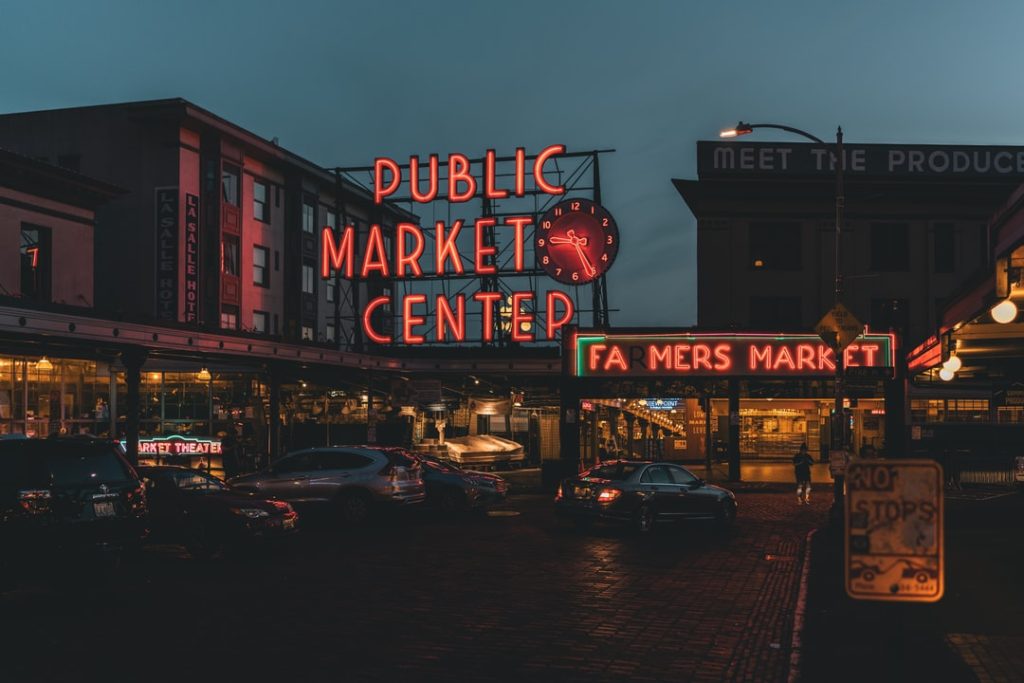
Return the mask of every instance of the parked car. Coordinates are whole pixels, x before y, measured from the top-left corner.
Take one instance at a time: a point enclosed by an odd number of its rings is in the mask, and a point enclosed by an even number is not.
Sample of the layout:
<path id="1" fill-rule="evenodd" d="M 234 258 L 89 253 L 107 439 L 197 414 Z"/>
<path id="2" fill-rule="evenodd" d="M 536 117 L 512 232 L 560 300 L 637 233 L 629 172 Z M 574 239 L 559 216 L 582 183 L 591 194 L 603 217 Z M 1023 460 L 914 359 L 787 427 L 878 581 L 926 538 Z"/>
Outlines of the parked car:
<path id="1" fill-rule="evenodd" d="M 261 539 L 270 539 L 288 535 L 297 530 L 298 515 L 290 504 L 251 492 L 236 490 L 210 474 L 179 466 L 149 466 L 137 468 L 146 489 L 149 509 L 151 536 L 157 539 L 183 543 L 193 557 L 204 559 L 214 555 L 225 547 L 239 545 Z"/>
<path id="2" fill-rule="evenodd" d="M 642 532 L 650 531 L 656 524 L 692 519 L 714 520 L 723 526 L 732 525 L 737 509 L 736 498 L 731 491 L 707 483 L 679 465 L 658 462 L 618 460 L 605 462 L 575 477 L 564 480 L 559 487 L 555 500 L 557 513 L 571 518 L 582 524 L 598 521 L 625 523 Z"/>
<path id="3" fill-rule="evenodd" d="M 471 509 L 479 509 L 506 499 L 508 491 L 508 484 L 502 477 L 488 473 L 464 470 L 454 463 L 429 455 L 416 454 L 422 465 L 422 478 L 425 484 L 427 504 L 446 512 L 455 512 Z"/>
<path id="4" fill-rule="evenodd" d="M 83 568 L 106 567 L 118 562 L 124 549 L 138 545 L 146 534 L 146 499 L 144 489 L 136 473 L 113 442 L 99 439 L 50 438 L 46 439 L 12 439 L 0 441 L 0 572 L 12 581 L 27 571 L 56 566 Z M 74 557 L 73 564 L 65 561 L 68 556 Z"/>
<path id="5" fill-rule="evenodd" d="M 256 492 L 298 504 L 330 505 L 335 507 L 345 521 L 351 524 L 362 523 L 376 510 L 422 504 L 426 496 L 419 460 L 399 449 L 385 449 L 368 446 L 337 446 L 306 449 L 291 453 L 273 462 L 269 468 L 259 472 L 234 478 L 228 483 L 237 489 Z"/>

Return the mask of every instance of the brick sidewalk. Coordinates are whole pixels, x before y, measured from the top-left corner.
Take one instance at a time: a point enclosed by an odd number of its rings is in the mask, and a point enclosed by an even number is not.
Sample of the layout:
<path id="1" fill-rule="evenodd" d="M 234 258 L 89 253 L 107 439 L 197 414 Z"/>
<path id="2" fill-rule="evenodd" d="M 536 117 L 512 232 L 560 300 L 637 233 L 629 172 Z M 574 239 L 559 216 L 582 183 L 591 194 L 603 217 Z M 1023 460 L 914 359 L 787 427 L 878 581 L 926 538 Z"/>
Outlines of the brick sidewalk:
<path id="1" fill-rule="evenodd" d="M 148 551 L 139 563 L 127 567 L 118 590 L 72 601 L 36 589 L 0 598 L 0 629 L 7 635 L 0 646 L 6 681 L 87 679 L 107 666 L 95 653 L 116 649 L 120 670 L 145 672 L 146 680 L 268 680 L 424 681 L 471 680 L 565 681 L 785 681 L 801 556 L 806 532 L 824 519 L 829 496 L 819 495 L 812 506 L 800 508 L 789 494 L 740 493 L 740 515 L 733 533 L 723 536 L 706 526 L 664 530 L 643 538 L 609 528 L 581 534 L 553 517 L 549 497 L 524 497 L 509 503 L 510 516 L 468 519 L 401 519 L 355 533 L 329 527 L 314 529 L 285 554 L 198 564 L 171 552 Z"/>

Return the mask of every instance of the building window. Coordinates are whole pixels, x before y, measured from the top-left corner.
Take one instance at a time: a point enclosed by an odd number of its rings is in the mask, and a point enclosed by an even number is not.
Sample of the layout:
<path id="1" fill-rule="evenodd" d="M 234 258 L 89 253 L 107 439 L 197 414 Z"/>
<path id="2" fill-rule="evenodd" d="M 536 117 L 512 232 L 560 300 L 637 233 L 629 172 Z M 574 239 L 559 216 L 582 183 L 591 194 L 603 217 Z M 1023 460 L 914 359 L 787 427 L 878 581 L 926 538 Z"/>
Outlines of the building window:
<path id="1" fill-rule="evenodd" d="M 221 328 L 235 330 L 238 326 L 238 307 L 236 306 L 224 304 L 221 308 Z"/>
<path id="2" fill-rule="evenodd" d="M 955 269 L 954 225 L 950 223 L 942 223 L 934 225 L 933 236 L 933 265 L 935 273 L 952 273 Z"/>
<path id="3" fill-rule="evenodd" d="M 40 302 L 48 302 L 52 300 L 51 251 L 51 229 L 35 226 L 23 225 L 21 230 L 20 257 L 20 293 L 22 297 Z"/>
<path id="4" fill-rule="evenodd" d="M 239 168 L 229 164 L 224 164 L 222 171 L 222 185 L 223 199 L 225 202 L 234 206 L 239 206 Z"/>
<path id="5" fill-rule="evenodd" d="M 253 200 L 254 198 L 253 210 L 254 218 L 262 222 L 270 222 L 269 190 L 268 184 L 262 181 L 255 180 L 253 186 Z"/>
<path id="6" fill-rule="evenodd" d="M 871 299 L 871 310 L 870 325 L 871 329 L 881 331 L 895 330 L 905 335 L 909 324 L 909 311 L 907 299 Z"/>
<path id="7" fill-rule="evenodd" d="M 265 287 L 269 287 L 270 282 L 269 273 L 269 249 L 259 246 L 254 246 L 253 251 L 253 283 L 258 286 Z"/>
<path id="8" fill-rule="evenodd" d="M 267 334 L 269 330 L 269 313 L 262 311 L 253 311 L 253 320 L 252 327 L 254 332 L 262 334 Z"/>
<path id="9" fill-rule="evenodd" d="M 330 210 L 324 210 L 326 225 L 334 231 L 337 227 L 337 222 L 336 213 Z"/>
<path id="10" fill-rule="evenodd" d="M 335 274 L 325 282 L 326 300 L 329 304 L 335 302 L 335 289 L 337 282 L 337 275 Z"/>
<path id="11" fill-rule="evenodd" d="M 749 258 L 748 267 L 755 269 L 778 270 L 800 270 L 802 266 L 802 245 L 800 224 L 795 222 L 756 222 L 749 224 L 748 230 Z"/>
<path id="12" fill-rule="evenodd" d="M 306 294 L 315 294 L 315 274 L 314 267 L 308 263 L 304 263 L 302 267 L 302 292 Z"/>
<path id="13" fill-rule="evenodd" d="M 311 234 L 315 232 L 315 207 L 312 205 L 307 203 L 303 203 L 302 208 L 302 230 L 307 233 Z"/>
<path id="14" fill-rule="evenodd" d="M 222 272 L 227 275 L 237 276 L 240 274 L 239 259 L 239 237 L 232 235 L 225 235 L 222 242 Z"/>
<path id="15" fill-rule="evenodd" d="M 301 336 L 302 340 L 307 341 L 311 341 L 314 339 L 313 330 L 313 326 L 302 326 L 301 330 L 302 330 Z"/>
<path id="16" fill-rule="evenodd" d="M 878 271 L 909 271 L 910 256 L 909 243 L 909 225 L 905 223 L 887 223 L 872 223 L 870 232 L 871 238 L 871 270 Z"/>
<path id="17" fill-rule="evenodd" d="M 325 329 L 325 335 L 326 341 L 331 342 L 335 342 L 335 325 L 332 323 L 327 323 Z"/>
<path id="18" fill-rule="evenodd" d="M 756 296 L 750 298 L 750 310 L 749 323 L 752 328 L 764 330 L 783 330 L 802 329 L 802 303 L 800 297 L 764 297 Z"/>

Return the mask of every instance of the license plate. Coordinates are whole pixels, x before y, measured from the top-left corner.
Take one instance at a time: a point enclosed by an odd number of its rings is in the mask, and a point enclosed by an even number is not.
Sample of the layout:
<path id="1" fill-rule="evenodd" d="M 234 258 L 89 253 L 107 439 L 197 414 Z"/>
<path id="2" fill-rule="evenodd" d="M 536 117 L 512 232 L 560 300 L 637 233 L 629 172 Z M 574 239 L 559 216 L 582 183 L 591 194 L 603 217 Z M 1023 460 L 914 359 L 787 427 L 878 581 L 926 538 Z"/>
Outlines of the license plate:
<path id="1" fill-rule="evenodd" d="M 115 516 L 115 510 L 112 502 L 94 502 L 94 513 L 96 517 L 111 517 Z"/>

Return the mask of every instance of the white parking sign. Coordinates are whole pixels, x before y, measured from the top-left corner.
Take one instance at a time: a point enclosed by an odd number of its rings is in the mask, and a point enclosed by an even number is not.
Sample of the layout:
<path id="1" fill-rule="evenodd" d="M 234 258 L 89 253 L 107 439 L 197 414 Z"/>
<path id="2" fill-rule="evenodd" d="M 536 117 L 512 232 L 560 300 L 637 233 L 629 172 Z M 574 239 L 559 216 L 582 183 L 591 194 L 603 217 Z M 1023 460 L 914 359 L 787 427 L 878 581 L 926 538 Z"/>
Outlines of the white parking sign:
<path id="1" fill-rule="evenodd" d="M 847 471 L 845 581 L 848 596 L 857 599 L 920 602 L 934 602 L 941 599 L 944 589 L 943 542 L 943 494 L 941 466 L 931 460 L 864 460 L 850 463 Z"/>

